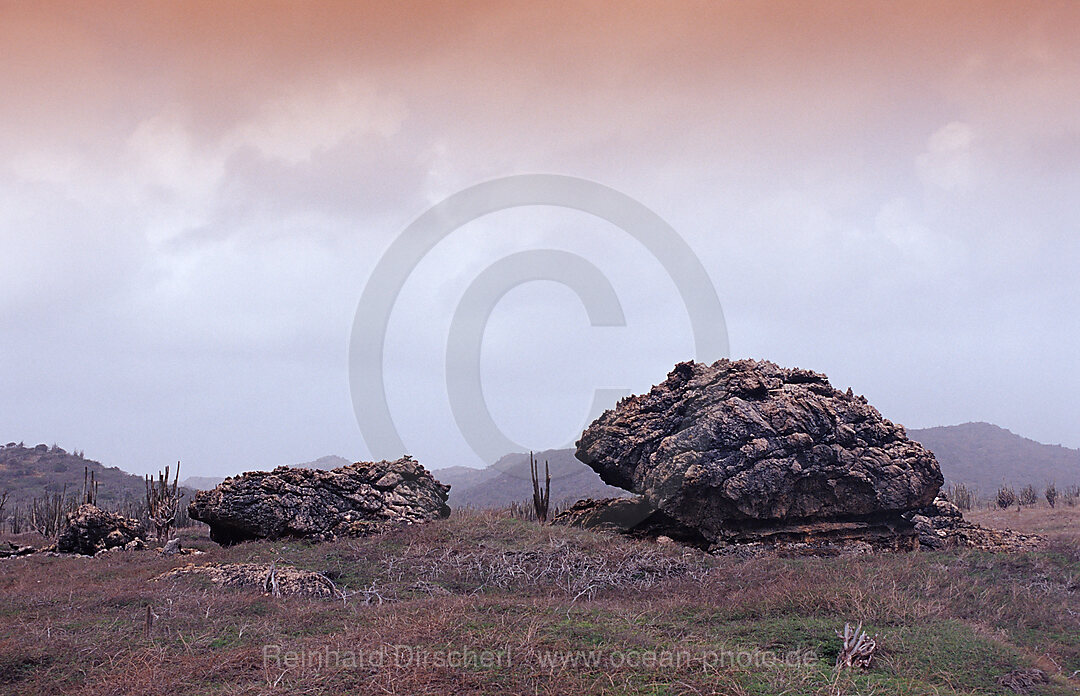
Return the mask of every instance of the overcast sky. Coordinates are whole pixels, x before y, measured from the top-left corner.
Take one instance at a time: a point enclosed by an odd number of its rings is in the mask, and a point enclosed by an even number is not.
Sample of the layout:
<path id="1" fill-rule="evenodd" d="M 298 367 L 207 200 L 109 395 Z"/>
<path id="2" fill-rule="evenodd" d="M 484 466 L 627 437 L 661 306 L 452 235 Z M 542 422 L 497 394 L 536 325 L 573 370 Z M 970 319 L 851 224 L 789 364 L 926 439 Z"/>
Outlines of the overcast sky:
<path id="1" fill-rule="evenodd" d="M 705 265 L 725 310 L 732 354 L 823 371 L 839 387 L 865 394 L 887 417 L 912 428 L 986 420 L 1044 442 L 1080 447 L 1080 273 L 1080 3 L 947 3 L 686 2 L 430 3 L 0 3 L 0 440 L 54 443 L 139 474 L 182 458 L 186 475 L 221 475 L 338 454 L 358 460 L 369 455 L 349 399 L 348 347 L 352 321 L 368 276 L 395 237 L 425 209 L 466 186 L 507 174 L 547 172 L 590 178 L 635 198 L 671 223 Z M 576 295 L 553 282 L 533 282 L 506 295 L 488 323 L 482 360 L 485 393 L 497 423 L 517 442 L 537 449 L 565 444 L 580 434 L 596 387 L 648 390 L 678 361 L 695 357 L 688 319 L 672 281 L 645 248 L 609 224 L 566 210 L 523 208 L 491 215 L 461 228 L 423 259 L 398 299 L 387 338 L 386 381 L 390 408 L 408 450 L 430 467 L 481 463 L 457 431 L 446 397 L 444 355 L 451 316 L 469 283 L 489 265 L 515 251 L 552 248 L 576 252 L 602 269 L 621 299 L 627 327 L 592 327 Z"/>

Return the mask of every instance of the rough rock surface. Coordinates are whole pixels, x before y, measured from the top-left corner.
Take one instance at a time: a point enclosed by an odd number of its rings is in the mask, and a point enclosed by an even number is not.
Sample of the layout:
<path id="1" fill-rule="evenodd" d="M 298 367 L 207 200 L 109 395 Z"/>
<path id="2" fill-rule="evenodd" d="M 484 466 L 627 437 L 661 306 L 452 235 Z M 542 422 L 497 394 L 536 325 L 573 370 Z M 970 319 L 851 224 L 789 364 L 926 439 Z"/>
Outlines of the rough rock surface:
<path id="1" fill-rule="evenodd" d="M 642 538 L 664 538 L 707 549 L 710 543 L 696 530 L 681 523 L 653 507 L 639 495 L 631 498 L 586 499 L 579 501 L 556 516 L 553 523 L 589 529 L 614 531 Z"/>
<path id="2" fill-rule="evenodd" d="M 961 511 L 953 504 L 944 498 L 938 497 L 930 505 L 904 515 L 913 523 L 919 538 L 920 547 L 936 550 L 954 547 L 967 547 L 990 551 L 1017 551 L 1035 548 L 1045 543 L 1045 538 L 1038 535 L 1024 534 L 1010 530 L 992 529 L 983 527 L 964 520 Z"/>
<path id="3" fill-rule="evenodd" d="M 280 467 L 269 472 L 251 472 L 227 479 L 213 491 L 200 491 L 189 505 L 189 515 L 210 525 L 210 538 L 222 545 L 249 540 L 287 538 L 330 539 L 338 535 L 355 536 L 380 531 L 389 527 L 425 521 L 449 516 L 449 508 L 446 504 L 449 487 L 440 483 L 420 464 L 407 456 L 396 461 L 361 462 L 331 470 L 304 469 Z"/>
<path id="4" fill-rule="evenodd" d="M 92 555 L 107 549 L 122 547 L 142 537 L 142 530 L 139 522 L 104 510 L 86 503 L 67 515 L 65 524 L 59 535 L 56 547 L 58 552 Z"/>
<path id="5" fill-rule="evenodd" d="M 625 399 L 589 426 L 577 444 L 576 456 L 599 473 L 605 482 L 638 493 L 651 505 L 718 544 L 758 540 L 797 541 L 814 538 L 884 540 L 895 547 L 897 536 L 914 539 L 913 526 L 900 513 L 930 505 L 944 480 L 933 454 L 907 437 L 903 428 L 887 420 L 862 397 L 834 389 L 824 375 L 802 369 L 784 369 L 768 361 L 722 360 L 710 365 L 688 362 L 677 365 L 664 382 L 646 394 Z"/>

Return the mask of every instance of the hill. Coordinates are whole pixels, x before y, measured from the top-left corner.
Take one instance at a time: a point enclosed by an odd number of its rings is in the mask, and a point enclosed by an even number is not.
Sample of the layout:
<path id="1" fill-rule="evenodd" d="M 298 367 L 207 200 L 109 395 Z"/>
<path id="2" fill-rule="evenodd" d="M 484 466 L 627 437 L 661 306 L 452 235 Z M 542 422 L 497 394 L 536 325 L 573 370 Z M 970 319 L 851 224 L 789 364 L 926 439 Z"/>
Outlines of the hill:
<path id="1" fill-rule="evenodd" d="M 352 464 L 356 460 L 349 460 L 336 455 L 327 455 L 312 461 L 293 465 L 293 468 L 303 468 L 325 470 L 330 470 Z"/>
<path id="2" fill-rule="evenodd" d="M 501 506 L 532 499 L 532 487 L 528 454 L 515 453 L 506 455 L 485 470 L 474 469 L 470 471 L 488 473 L 466 474 L 478 479 L 476 483 L 458 490 L 451 488 L 450 506 L 484 508 Z M 543 451 L 534 455 L 543 468 L 543 462 L 547 461 L 551 476 L 551 501 L 553 505 L 571 503 L 583 498 L 608 498 L 628 495 L 626 491 L 605 484 L 595 472 L 575 458 L 573 449 Z M 435 476 L 444 483 L 454 483 L 444 473 L 447 469 L 434 471 Z M 467 467 L 452 467 L 456 469 L 467 469 Z M 464 478 L 460 472 L 457 476 Z"/>
<path id="3" fill-rule="evenodd" d="M 457 505 L 457 499 L 467 490 L 484 483 L 497 476 L 500 472 L 490 467 L 482 469 L 464 466 L 452 466 L 430 471 L 439 482 L 452 486 L 448 503 L 453 507 Z"/>
<path id="4" fill-rule="evenodd" d="M 995 490 L 1004 482 L 1015 487 L 1030 483 L 1038 487 L 1052 480 L 1060 486 L 1080 484 L 1080 450 L 1045 444 L 1017 435 L 1003 428 L 987 423 L 979 422 L 917 430 L 908 430 L 909 437 L 921 443 L 935 453 L 947 482 L 960 482 L 976 488 L 985 495 Z"/>
<path id="5" fill-rule="evenodd" d="M 225 479 L 221 477 L 193 476 L 180 481 L 183 487 L 198 491 L 203 490 L 212 490 Z"/>
<path id="6" fill-rule="evenodd" d="M 126 501 L 139 501 L 145 497 L 145 485 L 142 477 L 127 473 L 116 467 L 107 467 L 96 461 L 85 458 L 82 453 L 70 453 L 55 445 L 51 446 L 40 444 L 34 447 L 27 447 L 21 444 L 10 443 L 0 448 L 0 493 L 8 491 L 10 503 L 25 502 L 44 494 L 59 493 L 66 489 L 67 494 L 78 496 L 82 490 L 85 470 L 92 471 L 98 484 L 98 498 L 101 506 L 112 507 Z"/>

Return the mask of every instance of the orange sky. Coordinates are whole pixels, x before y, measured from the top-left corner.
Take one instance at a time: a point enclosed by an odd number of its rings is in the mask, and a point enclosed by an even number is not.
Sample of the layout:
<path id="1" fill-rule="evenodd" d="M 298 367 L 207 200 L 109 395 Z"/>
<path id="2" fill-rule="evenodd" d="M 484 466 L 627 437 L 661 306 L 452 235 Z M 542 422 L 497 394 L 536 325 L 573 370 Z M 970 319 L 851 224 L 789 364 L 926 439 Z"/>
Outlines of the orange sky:
<path id="1" fill-rule="evenodd" d="M 0 40 L 4 56 L 2 116 L 7 136 L 56 138 L 58 132 L 89 145 L 173 104 L 183 109 L 191 127 L 213 138 L 269 100 L 343 80 L 358 80 L 383 93 L 399 95 L 409 110 L 433 121 L 466 119 L 480 131 L 499 123 L 502 136 L 530 135 L 537 126 L 559 128 L 587 138 L 594 130 L 637 133 L 678 117 L 682 129 L 725 138 L 721 117 L 733 130 L 746 123 L 771 123 L 793 130 L 785 116 L 798 108 L 804 129 L 840 130 L 883 115 L 946 104 L 993 101 L 1001 119 L 1023 117 L 1027 107 L 1053 120 L 1053 106 L 1074 107 L 1076 96 L 1059 92 L 1074 79 L 1080 44 L 1074 40 L 1080 9 L 1076 3 L 749 2 L 363 3 L 49 3 L 8 2 L 1 5 Z"/>

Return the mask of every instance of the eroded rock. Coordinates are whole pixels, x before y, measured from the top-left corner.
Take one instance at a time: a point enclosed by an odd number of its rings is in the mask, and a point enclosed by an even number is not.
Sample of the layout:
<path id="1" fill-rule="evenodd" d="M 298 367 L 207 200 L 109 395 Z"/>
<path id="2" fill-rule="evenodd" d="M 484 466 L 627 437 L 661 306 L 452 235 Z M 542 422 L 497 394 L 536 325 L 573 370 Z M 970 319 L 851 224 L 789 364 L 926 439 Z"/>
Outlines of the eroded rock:
<path id="1" fill-rule="evenodd" d="M 56 548 L 60 553 L 72 553 L 91 556 L 108 549 L 121 548 L 142 537 L 142 528 L 137 520 L 126 518 L 118 514 L 105 511 L 93 505 L 84 504 L 68 515 L 57 541 Z"/>
<path id="2" fill-rule="evenodd" d="M 598 472 L 605 482 L 638 493 L 648 504 L 718 545 L 733 543 L 803 543 L 819 539 L 840 543 L 859 541 L 891 548 L 908 548 L 916 545 L 914 524 L 902 514 L 931 504 L 944 479 L 932 453 L 906 437 L 904 428 L 887 420 L 862 397 L 834 389 L 824 375 L 801 369 L 786 369 L 766 361 L 722 360 L 710 365 L 689 362 L 678 364 L 665 381 L 646 394 L 625 399 L 589 426 L 577 444 L 577 457 Z"/>
<path id="3" fill-rule="evenodd" d="M 210 538 L 223 545 L 249 540 L 289 537 L 326 540 L 339 535 L 357 536 L 384 530 L 388 528 L 446 517 L 450 512 L 446 503 L 449 487 L 440 483 L 419 463 L 408 457 L 396 461 L 361 462 L 331 470 L 323 470 L 280 467 L 268 472 L 251 472 L 227 479 L 214 490 L 199 492 L 189 506 L 189 515 L 210 525 Z"/>
<path id="4" fill-rule="evenodd" d="M 958 547 L 966 547 L 989 551 L 1021 551 L 1037 548 L 1045 542 L 1045 538 L 1038 535 L 1021 533 L 1010 530 L 985 528 L 965 520 L 960 509 L 947 500 L 939 497 L 934 500 L 930 505 L 905 515 L 914 524 L 921 548 L 936 550 Z"/>

